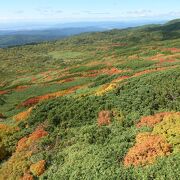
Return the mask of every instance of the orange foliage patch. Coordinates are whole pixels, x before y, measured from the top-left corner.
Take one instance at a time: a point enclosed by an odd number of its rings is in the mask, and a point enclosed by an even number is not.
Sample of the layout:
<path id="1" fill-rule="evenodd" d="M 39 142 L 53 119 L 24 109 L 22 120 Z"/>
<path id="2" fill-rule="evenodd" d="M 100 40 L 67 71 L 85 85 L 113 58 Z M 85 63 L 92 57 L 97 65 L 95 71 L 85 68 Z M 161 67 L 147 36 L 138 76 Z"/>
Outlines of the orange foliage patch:
<path id="1" fill-rule="evenodd" d="M 140 121 L 136 126 L 139 128 L 144 127 L 142 126 L 153 127 L 158 123 L 159 123 L 163 120 L 165 116 L 169 116 L 170 114 L 170 116 L 174 114 L 176 114 L 173 112 L 160 112 L 162 113 L 158 113 L 154 115 L 143 117 L 142 117 Z M 180 114 L 180 113 L 176 113 L 177 114 Z"/>
<path id="2" fill-rule="evenodd" d="M 14 116 L 13 119 L 18 122 L 21 121 L 26 120 L 29 116 L 33 108 L 32 107 L 30 108 L 26 111 L 20 113 Z"/>
<path id="3" fill-rule="evenodd" d="M 165 156 L 170 154 L 171 150 L 171 146 L 166 142 L 164 138 L 158 135 L 152 135 L 149 133 L 140 133 L 136 138 L 136 144 L 131 148 L 129 150 L 124 160 L 124 165 L 127 166 L 134 165 L 134 166 L 150 164 L 154 162 L 158 156 Z"/>
<path id="4" fill-rule="evenodd" d="M 162 121 L 164 117 L 168 112 L 161 112 L 163 113 L 159 113 L 154 115 L 143 117 L 142 117 L 140 121 L 136 126 L 139 128 L 145 126 L 152 127 L 156 124 Z"/>
<path id="5" fill-rule="evenodd" d="M 0 132 L 10 133 L 14 131 L 18 131 L 20 129 L 17 127 L 12 127 L 4 124 L 0 124 Z"/>
<path id="6" fill-rule="evenodd" d="M 19 140 L 16 148 L 16 151 L 20 151 L 26 148 L 27 147 L 28 147 L 27 143 L 25 143 L 29 140 L 28 139 L 27 137 L 23 137 L 23 138 Z"/>
<path id="7" fill-rule="evenodd" d="M 109 111 L 101 111 L 100 113 L 99 111 L 98 118 L 98 126 L 107 125 L 109 125 L 111 121 L 111 112 Z"/>
<path id="8" fill-rule="evenodd" d="M 37 141 L 43 137 L 48 135 L 48 134 L 42 127 L 38 127 L 33 133 L 28 136 L 30 137 L 23 137 L 23 138 L 19 140 L 16 148 L 16 152 L 21 151 L 31 146 L 31 144 L 32 144 Z"/>
<path id="9" fill-rule="evenodd" d="M 33 176 L 31 174 L 27 173 L 25 173 L 23 177 L 22 176 L 21 180 L 34 180 Z"/>
<path id="10" fill-rule="evenodd" d="M 20 92 L 28 88 L 28 86 L 17 86 L 15 89 L 15 91 Z"/>
<path id="11" fill-rule="evenodd" d="M 43 174 L 45 170 L 45 164 L 46 164 L 45 160 L 42 160 L 38 162 L 34 164 L 33 163 L 30 167 L 30 171 L 36 176 L 39 176 Z"/>

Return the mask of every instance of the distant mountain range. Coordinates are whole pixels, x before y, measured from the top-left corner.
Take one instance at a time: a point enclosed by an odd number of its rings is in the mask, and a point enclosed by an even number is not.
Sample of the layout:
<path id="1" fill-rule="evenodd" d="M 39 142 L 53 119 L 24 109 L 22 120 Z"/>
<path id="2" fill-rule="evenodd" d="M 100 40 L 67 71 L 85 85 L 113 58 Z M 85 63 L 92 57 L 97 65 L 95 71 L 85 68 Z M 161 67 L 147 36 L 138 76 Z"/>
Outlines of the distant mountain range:
<path id="1" fill-rule="evenodd" d="M 160 24 L 166 22 L 162 20 L 160 21 L 144 20 L 142 21 L 138 21 L 116 22 L 83 22 L 61 23 L 54 24 L 50 23 L 51 24 L 35 23 L 22 23 L 0 24 L 0 48 L 5 48 L 5 47 L 21 45 L 28 44 L 37 43 L 45 41 L 48 41 L 61 39 L 66 37 L 83 33 L 92 32 L 99 32 L 114 29 L 121 29 L 130 27 L 134 27 L 149 24 Z"/>
<path id="2" fill-rule="evenodd" d="M 103 31 L 104 29 L 96 27 L 85 27 L 81 28 L 71 28 L 55 29 L 37 30 L 30 30 L 12 31 L 0 31 L 0 48 L 2 48 L 12 46 L 28 44 L 41 42 L 46 41 L 56 40 L 64 38 L 69 36 L 76 35 L 81 33 L 88 32 Z"/>

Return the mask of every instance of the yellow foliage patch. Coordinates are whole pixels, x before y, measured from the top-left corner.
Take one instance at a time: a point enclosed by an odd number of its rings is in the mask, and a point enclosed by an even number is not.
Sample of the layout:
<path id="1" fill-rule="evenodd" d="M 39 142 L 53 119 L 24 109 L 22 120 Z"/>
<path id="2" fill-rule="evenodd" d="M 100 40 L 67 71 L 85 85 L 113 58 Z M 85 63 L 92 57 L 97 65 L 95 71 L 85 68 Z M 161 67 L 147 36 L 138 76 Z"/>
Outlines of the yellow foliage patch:
<path id="1" fill-rule="evenodd" d="M 15 131 L 20 130 L 18 129 L 20 128 L 16 127 L 9 126 L 5 124 L 0 124 L 0 135 L 3 134 L 13 133 Z"/>
<path id="2" fill-rule="evenodd" d="M 28 159 L 32 154 L 32 152 L 30 151 L 23 151 L 21 152 L 15 153 L 4 163 L 2 165 L 0 169 L 0 179 L 4 180 L 8 180 L 21 179 L 22 174 L 26 172 L 28 170 L 30 163 Z"/>
<path id="3" fill-rule="evenodd" d="M 33 108 L 32 107 L 27 110 L 28 111 L 21 112 L 13 117 L 13 119 L 17 122 L 23 121 L 27 119 L 29 116 Z"/>
<path id="4" fill-rule="evenodd" d="M 102 85 L 104 86 L 100 87 L 99 91 L 98 89 L 97 92 L 96 91 L 95 95 L 100 96 L 104 95 L 104 94 L 117 88 L 117 84 L 115 83 L 109 83 L 111 84 Z"/>
<path id="5" fill-rule="evenodd" d="M 38 162 L 34 164 L 33 163 L 30 167 L 30 171 L 34 174 L 32 175 L 39 176 L 43 174 L 45 170 L 45 164 L 46 164 L 45 160 L 42 160 Z"/>
<path id="6" fill-rule="evenodd" d="M 173 148 L 174 152 L 180 152 L 180 114 L 178 111 L 177 113 L 169 114 L 163 118 L 163 119 L 159 124 L 155 125 L 153 130 L 153 134 L 160 134 L 165 138 L 166 138 L 169 143 L 173 145 Z"/>

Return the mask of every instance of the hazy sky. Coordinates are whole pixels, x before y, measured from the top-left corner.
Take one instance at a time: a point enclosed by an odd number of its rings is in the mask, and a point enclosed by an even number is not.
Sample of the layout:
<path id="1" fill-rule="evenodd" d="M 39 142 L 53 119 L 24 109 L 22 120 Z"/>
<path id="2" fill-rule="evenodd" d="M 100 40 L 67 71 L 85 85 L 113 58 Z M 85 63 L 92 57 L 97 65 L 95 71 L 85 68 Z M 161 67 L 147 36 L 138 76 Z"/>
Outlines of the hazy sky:
<path id="1" fill-rule="evenodd" d="M 70 21 L 105 20 L 119 20 L 140 19 L 144 18 L 159 19 L 167 19 L 180 18 L 180 0 L 0 0 L 0 22 L 25 21 L 61 21 L 63 22 Z"/>

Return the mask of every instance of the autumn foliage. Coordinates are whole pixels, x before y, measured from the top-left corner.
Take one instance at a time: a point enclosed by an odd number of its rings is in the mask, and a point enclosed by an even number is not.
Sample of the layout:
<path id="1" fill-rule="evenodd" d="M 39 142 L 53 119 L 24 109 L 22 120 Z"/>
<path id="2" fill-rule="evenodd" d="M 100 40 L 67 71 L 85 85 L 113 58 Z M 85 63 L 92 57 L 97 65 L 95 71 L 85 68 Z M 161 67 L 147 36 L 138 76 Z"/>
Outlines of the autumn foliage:
<path id="1" fill-rule="evenodd" d="M 15 91 L 19 92 L 23 91 L 29 87 L 27 86 L 17 86 L 15 89 Z"/>
<path id="2" fill-rule="evenodd" d="M 133 165 L 135 166 L 142 165 L 142 166 L 147 164 L 152 163 L 156 160 L 157 157 L 161 156 L 165 156 L 170 154 L 171 150 L 171 146 L 166 142 L 164 138 L 159 135 L 154 135 L 147 133 L 139 134 L 136 138 L 136 144 L 131 148 L 129 150 L 124 160 L 124 165 L 127 166 Z"/>
<path id="3" fill-rule="evenodd" d="M 45 170 L 45 164 L 46 164 L 45 160 L 42 160 L 38 162 L 34 164 L 33 163 L 30 167 L 30 171 L 36 176 L 39 176 L 43 174 Z"/>
<path id="4" fill-rule="evenodd" d="M 4 134 L 13 133 L 15 131 L 19 130 L 19 128 L 18 127 L 14 127 L 4 124 L 0 124 L 0 135 Z"/>
<path id="5" fill-rule="evenodd" d="M 100 96 L 104 95 L 104 94 L 117 88 L 117 84 L 115 83 L 109 83 L 107 84 L 106 84 L 100 87 L 95 94 L 95 95 Z"/>
<path id="6" fill-rule="evenodd" d="M 125 166 L 134 165 L 134 166 L 141 165 L 145 165 L 151 163 L 153 163 L 155 159 L 159 156 L 164 156 L 169 155 L 172 151 L 175 152 L 180 152 L 180 113 L 178 112 L 162 112 L 151 116 L 143 117 L 142 117 L 140 121 L 137 125 L 138 128 L 145 126 L 153 128 L 152 132 L 150 134 L 149 132 L 143 133 L 138 134 L 136 138 L 136 144 L 131 148 L 129 150 L 124 160 L 124 162 Z"/>
<path id="7" fill-rule="evenodd" d="M 111 112 L 109 111 L 101 111 L 100 113 L 99 111 L 98 118 L 98 126 L 107 125 L 109 125 L 111 121 Z"/>
<path id="8" fill-rule="evenodd" d="M 153 134 L 159 134 L 163 136 L 173 147 L 173 151 L 176 152 L 180 152 L 180 113 L 178 112 L 174 113 L 168 114 L 165 116 L 164 116 L 163 120 L 153 128 Z"/>
<path id="9" fill-rule="evenodd" d="M 25 173 L 21 179 L 22 180 L 33 180 L 34 179 L 32 175 L 28 173 Z"/>
<path id="10" fill-rule="evenodd" d="M 29 116 L 33 108 L 32 107 L 30 108 L 26 111 L 24 111 L 14 116 L 13 119 L 18 122 L 21 121 L 26 120 Z"/>
<path id="11" fill-rule="evenodd" d="M 16 146 L 16 151 L 21 151 L 29 147 L 35 142 L 39 140 L 41 138 L 49 134 L 41 127 L 39 128 L 37 128 L 33 133 L 28 136 L 30 137 L 24 137 L 18 141 L 17 148 Z"/>
<path id="12" fill-rule="evenodd" d="M 3 166 L 0 170 L 0 173 L 3 180 L 6 179 L 10 178 L 12 176 L 16 177 L 18 179 L 28 180 L 32 180 L 33 178 L 30 174 L 26 173 L 29 169 L 31 163 L 29 159 L 35 151 L 34 152 L 34 148 L 39 139 L 40 139 L 48 134 L 43 128 L 44 127 L 38 127 L 34 132 L 27 137 L 25 137 L 20 140 L 19 141 L 17 145 L 16 150 L 9 159 Z M 42 163 L 38 163 L 42 166 L 40 167 L 36 166 L 37 170 L 37 175 L 42 173 L 44 169 L 45 165 L 45 162 L 40 162 Z M 22 178 L 22 173 L 24 173 L 24 175 Z M 11 174 L 8 173 L 11 172 Z"/>
<path id="13" fill-rule="evenodd" d="M 40 98 L 38 97 L 32 97 L 34 98 L 30 98 L 25 101 L 20 105 L 26 107 L 32 106 L 36 104 L 40 101 Z"/>
<path id="14" fill-rule="evenodd" d="M 30 98 L 23 102 L 22 102 L 20 106 L 29 107 L 30 107 L 42 101 L 58 97 L 70 94 L 77 90 L 78 89 L 82 88 L 80 87 L 82 86 L 75 86 L 66 90 L 56 92 L 47 94 L 40 96 Z"/>
<path id="15" fill-rule="evenodd" d="M 21 179 L 21 177 L 22 173 L 27 171 L 30 163 L 28 159 L 31 157 L 32 153 L 31 151 L 23 151 L 21 152 L 16 152 L 9 158 L 7 162 L 4 163 L 0 170 L 0 179 L 4 180 L 9 179 L 13 179 L 15 176 L 15 179 Z"/>
<path id="16" fill-rule="evenodd" d="M 3 91 L 0 91 L 0 95 L 3 95 L 8 93 L 10 91 L 5 90 L 1 90 Z"/>
<path id="17" fill-rule="evenodd" d="M 162 113 L 158 113 L 154 115 L 143 117 L 142 117 L 140 121 L 137 125 L 138 128 L 145 126 L 150 127 L 154 127 L 154 125 L 161 122 L 165 116 L 173 114 L 170 112 L 160 112 Z"/>

